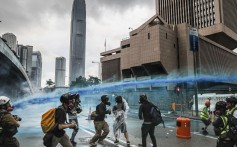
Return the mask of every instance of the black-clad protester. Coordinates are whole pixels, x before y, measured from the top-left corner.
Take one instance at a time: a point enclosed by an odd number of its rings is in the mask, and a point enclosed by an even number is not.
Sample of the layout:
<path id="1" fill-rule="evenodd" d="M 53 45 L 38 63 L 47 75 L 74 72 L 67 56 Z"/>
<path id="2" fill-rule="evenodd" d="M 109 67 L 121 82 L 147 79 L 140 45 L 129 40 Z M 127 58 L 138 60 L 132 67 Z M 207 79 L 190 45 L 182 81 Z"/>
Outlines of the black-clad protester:
<path id="1" fill-rule="evenodd" d="M 77 114 L 81 113 L 82 111 L 80 104 L 81 103 L 80 96 L 78 93 L 74 93 L 76 94 L 71 94 L 70 96 L 70 100 L 72 100 L 73 105 L 74 103 L 74 108 L 68 111 L 68 118 L 70 123 L 75 123 L 77 126 L 73 128 L 73 130 L 70 140 L 73 146 L 76 146 L 77 142 L 75 142 L 75 137 L 77 134 L 79 130 L 79 125 L 77 117 Z"/>
<path id="2" fill-rule="evenodd" d="M 218 117 L 216 121 L 213 122 L 214 130 L 216 136 L 218 136 L 217 145 L 216 147 L 233 147 L 234 143 L 228 136 L 227 134 L 229 129 L 228 120 L 228 116 L 227 118 L 226 112 L 227 108 L 225 107 L 227 106 L 226 102 L 222 101 L 218 101 L 215 106 L 215 109 L 214 114 Z"/>
<path id="3" fill-rule="evenodd" d="M 9 98 L 5 96 L 0 96 L 0 147 L 19 147 L 20 145 L 18 141 L 14 136 L 18 131 L 17 128 L 21 125 L 17 122 L 22 120 L 21 119 L 21 118 L 16 115 L 12 115 L 11 112 L 12 110 L 13 112 L 13 106 L 11 105 L 10 98 Z"/>
<path id="4" fill-rule="evenodd" d="M 91 140 L 90 140 L 89 144 L 92 146 L 96 146 L 96 144 L 97 140 L 99 145 L 100 144 L 104 145 L 104 143 L 103 141 L 109 133 L 110 130 L 109 129 L 108 123 L 105 120 L 106 113 L 107 114 L 111 114 L 111 109 L 108 109 L 107 111 L 106 105 L 110 106 L 109 97 L 106 95 L 102 95 L 101 98 L 101 102 L 100 104 L 96 106 L 96 116 L 94 120 L 94 124 L 96 133 L 95 134 Z"/>
<path id="5" fill-rule="evenodd" d="M 156 107 L 155 105 L 148 101 L 147 96 L 145 95 L 140 95 L 139 102 L 141 104 L 139 110 L 139 119 L 141 120 L 143 119 L 144 121 L 141 128 L 142 136 L 142 146 L 144 147 L 148 146 L 146 144 L 146 139 L 149 133 L 153 146 L 153 147 L 157 147 L 156 140 L 154 133 L 155 129 L 155 126 L 152 124 L 150 111 L 152 106 Z"/>
<path id="6" fill-rule="evenodd" d="M 69 137 L 64 130 L 64 129 L 69 128 L 74 128 L 78 126 L 74 123 L 67 123 L 66 118 L 66 112 L 74 108 L 74 106 L 70 98 L 70 94 L 66 93 L 68 94 L 63 94 L 60 98 L 62 105 L 57 108 L 55 115 L 55 123 L 58 125 L 54 128 L 53 132 L 53 136 L 52 140 L 51 147 L 56 147 L 59 142 L 63 147 L 73 147 L 72 143 L 70 142 Z"/>

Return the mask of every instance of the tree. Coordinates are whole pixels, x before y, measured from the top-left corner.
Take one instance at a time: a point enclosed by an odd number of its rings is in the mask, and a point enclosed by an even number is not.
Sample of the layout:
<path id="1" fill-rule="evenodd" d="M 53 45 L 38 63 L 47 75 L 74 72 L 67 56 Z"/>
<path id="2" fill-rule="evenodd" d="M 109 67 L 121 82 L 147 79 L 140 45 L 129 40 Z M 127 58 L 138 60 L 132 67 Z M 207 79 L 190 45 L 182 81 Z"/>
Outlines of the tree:
<path id="1" fill-rule="evenodd" d="M 70 88 L 81 88 L 89 86 L 96 85 L 100 84 L 101 80 L 97 77 L 89 76 L 89 77 L 87 80 L 85 77 L 79 76 L 81 77 L 76 78 L 76 81 L 72 81 L 70 85 Z"/>
<path id="2" fill-rule="evenodd" d="M 46 80 L 46 85 L 50 86 L 49 87 L 55 83 L 50 79 L 48 80 Z"/>
<path id="3" fill-rule="evenodd" d="M 86 87 L 87 86 L 87 82 L 85 77 L 79 76 L 80 77 L 76 78 L 76 81 L 72 81 L 70 85 L 70 88 L 79 88 Z"/>
<path id="4" fill-rule="evenodd" d="M 88 78 L 87 81 L 88 86 L 96 85 L 100 84 L 101 80 L 97 77 L 89 76 L 89 80 Z"/>

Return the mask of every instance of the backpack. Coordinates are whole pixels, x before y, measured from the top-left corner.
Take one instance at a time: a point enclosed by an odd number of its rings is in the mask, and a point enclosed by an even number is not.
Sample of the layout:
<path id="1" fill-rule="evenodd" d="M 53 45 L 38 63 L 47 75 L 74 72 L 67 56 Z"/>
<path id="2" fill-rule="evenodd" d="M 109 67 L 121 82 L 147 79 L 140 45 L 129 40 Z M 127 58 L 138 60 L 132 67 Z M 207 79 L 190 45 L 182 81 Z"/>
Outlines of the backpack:
<path id="1" fill-rule="evenodd" d="M 159 125 L 162 121 L 163 125 L 164 129 L 165 127 L 164 122 L 162 118 L 161 113 L 159 109 L 156 108 L 158 107 L 152 106 L 150 110 L 151 120 L 152 120 L 152 124 L 155 126 Z"/>
<path id="2" fill-rule="evenodd" d="M 96 116 L 97 116 L 96 111 L 93 111 L 90 116 L 91 121 L 92 120 L 95 120 Z"/>
<path id="3" fill-rule="evenodd" d="M 55 113 L 57 109 L 58 108 L 53 108 L 49 110 L 42 115 L 41 124 L 42 130 L 44 133 L 48 133 L 52 131 L 56 126 L 57 124 L 55 122 Z"/>
<path id="4" fill-rule="evenodd" d="M 228 137 L 235 141 L 237 141 L 237 118 L 234 117 L 233 114 L 234 113 L 228 115 L 228 124 L 229 126 Z M 236 108 L 233 112 L 237 110 Z"/>

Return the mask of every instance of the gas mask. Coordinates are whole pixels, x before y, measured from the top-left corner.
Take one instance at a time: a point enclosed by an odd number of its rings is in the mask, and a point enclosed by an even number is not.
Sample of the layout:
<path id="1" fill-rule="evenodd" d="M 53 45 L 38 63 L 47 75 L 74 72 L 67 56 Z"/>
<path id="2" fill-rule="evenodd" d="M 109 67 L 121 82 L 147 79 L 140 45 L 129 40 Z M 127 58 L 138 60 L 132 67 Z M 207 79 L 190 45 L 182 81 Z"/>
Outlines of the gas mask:
<path id="1" fill-rule="evenodd" d="M 13 111 L 14 107 L 14 105 L 9 101 L 6 105 L 6 110 L 9 112 Z"/>
<path id="2" fill-rule="evenodd" d="M 75 107 L 73 101 L 71 100 L 69 100 L 68 107 L 69 110 L 71 110 Z"/>

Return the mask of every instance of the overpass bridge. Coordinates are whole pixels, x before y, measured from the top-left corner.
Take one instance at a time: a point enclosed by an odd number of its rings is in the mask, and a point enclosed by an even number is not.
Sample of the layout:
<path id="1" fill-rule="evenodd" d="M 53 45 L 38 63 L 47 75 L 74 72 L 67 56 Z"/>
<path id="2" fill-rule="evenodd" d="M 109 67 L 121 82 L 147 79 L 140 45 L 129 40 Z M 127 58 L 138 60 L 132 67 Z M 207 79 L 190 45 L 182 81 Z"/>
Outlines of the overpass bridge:
<path id="1" fill-rule="evenodd" d="M 29 79 L 25 71 L 25 70 L 18 59 L 11 50 L 9 46 L 0 38 L 0 95 L 3 95 L 15 98 L 30 94 L 34 93 L 33 92 L 31 84 Z"/>

